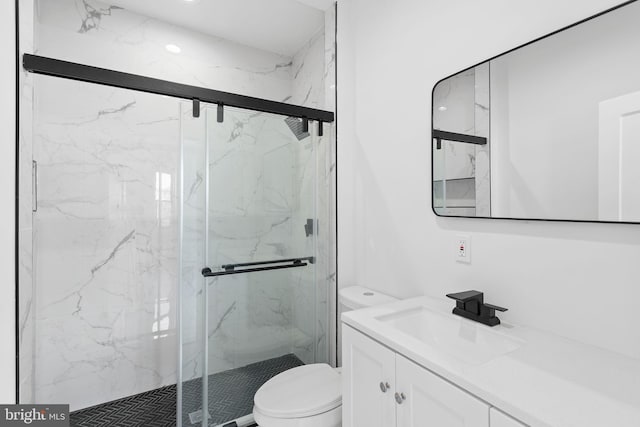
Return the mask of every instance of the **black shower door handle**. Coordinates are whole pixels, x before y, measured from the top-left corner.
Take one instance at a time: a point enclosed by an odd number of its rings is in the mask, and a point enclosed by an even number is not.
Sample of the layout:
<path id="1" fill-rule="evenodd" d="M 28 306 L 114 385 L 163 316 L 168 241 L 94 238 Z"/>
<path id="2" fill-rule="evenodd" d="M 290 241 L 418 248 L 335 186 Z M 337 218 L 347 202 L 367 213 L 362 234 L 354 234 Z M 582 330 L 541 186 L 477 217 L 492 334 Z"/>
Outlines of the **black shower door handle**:
<path id="1" fill-rule="evenodd" d="M 243 263 L 221 265 L 222 271 L 213 271 L 207 267 L 203 268 L 201 272 L 204 277 L 212 277 L 237 274 L 263 271 L 302 267 L 307 266 L 309 263 L 314 264 L 315 258 L 313 257 L 305 257 L 301 258 L 295 258 Z M 285 264 L 283 265 L 269 265 L 271 264 Z M 252 267 L 250 268 L 241 268 L 242 267 Z M 240 267 L 241 269 L 236 269 Z"/>

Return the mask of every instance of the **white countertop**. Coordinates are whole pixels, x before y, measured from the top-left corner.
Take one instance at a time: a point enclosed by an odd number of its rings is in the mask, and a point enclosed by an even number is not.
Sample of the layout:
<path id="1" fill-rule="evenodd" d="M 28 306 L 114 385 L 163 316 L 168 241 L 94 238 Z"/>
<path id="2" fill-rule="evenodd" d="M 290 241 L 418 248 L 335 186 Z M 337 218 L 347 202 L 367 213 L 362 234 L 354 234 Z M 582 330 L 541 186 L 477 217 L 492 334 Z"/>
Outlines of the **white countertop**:
<path id="1" fill-rule="evenodd" d="M 628 357 L 530 328 L 503 323 L 490 329 L 525 342 L 520 348 L 481 364 L 472 365 L 434 346 L 429 345 L 375 318 L 376 317 L 413 308 L 424 307 L 459 320 L 467 330 L 471 324 L 480 329 L 490 327 L 450 314 L 455 302 L 427 297 L 418 297 L 380 306 L 343 313 L 342 321 L 462 388 L 491 405 L 534 427 L 640 427 L 640 360 Z"/>

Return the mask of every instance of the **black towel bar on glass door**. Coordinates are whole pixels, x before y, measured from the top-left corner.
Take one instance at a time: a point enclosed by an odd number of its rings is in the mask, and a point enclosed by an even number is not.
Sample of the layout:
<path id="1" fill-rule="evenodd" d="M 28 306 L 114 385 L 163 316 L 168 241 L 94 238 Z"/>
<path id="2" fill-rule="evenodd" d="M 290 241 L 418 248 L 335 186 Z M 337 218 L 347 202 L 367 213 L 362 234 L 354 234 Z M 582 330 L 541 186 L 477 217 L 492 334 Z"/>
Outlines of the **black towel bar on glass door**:
<path id="1" fill-rule="evenodd" d="M 313 264 L 315 260 L 314 257 L 305 257 L 301 258 L 284 259 L 254 262 L 222 265 L 223 271 L 213 271 L 207 267 L 202 270 L 202 275 L 205 277 L 213 277 L 227 275 L 273 270 L 290 268 L 303 267 L 308 265 L 307 261 Z M 249 267 L 258 266 L 260 265 L 266 265 L 268 266 L 254 268 L 236 269 L 238 267 Z M 285 262 L 285 265 L 269 265 L 272 264 L 281 264 Z"/>
<path id="2" fill-rule="evenodd" d="M 237 267 L 256 266 L 256 265 L 271 264 L 294 263 L 299 263 L 304 261 L 308 261 L 313 264 L 314 262 L 314 257 L 301 257 L 303 258 L 280 259 L 276 260 L 262 261 L 243 263 L 229 264 L 222 265 L 221 268 L 225 270 L 233 270 Z"/>

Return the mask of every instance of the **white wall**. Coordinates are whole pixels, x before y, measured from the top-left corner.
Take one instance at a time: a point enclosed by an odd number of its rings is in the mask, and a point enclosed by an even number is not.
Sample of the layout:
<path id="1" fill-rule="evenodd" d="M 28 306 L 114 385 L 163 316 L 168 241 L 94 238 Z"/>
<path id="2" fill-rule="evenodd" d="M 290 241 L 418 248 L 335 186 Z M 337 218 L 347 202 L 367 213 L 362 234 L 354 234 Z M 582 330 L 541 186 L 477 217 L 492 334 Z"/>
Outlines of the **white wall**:
<path id="1" fill-rule="evenodd" d="M 0 340 L 3 344 L 0 353 L 0 403 L 15 403 L 15 325 L 14 312 L 15 297 L 14 288 L 15 284 L 14 271 L 15 252 L 14 248 L 15 224 L 14 208 L 15 182 L 15 24 L 14 1 L 1 1 L 0 8 L 0 61 L 3 65 L 0 69 L 0 130 L 0 198 L 3 202 L 3 206 L 0 212 L 1 241 L 0 248 L 0 269 L 3 273 L 0 288 Z"/>
<path id="2" fill-rule="evenodd" d="M 640 225 L 555 223 L 449 218 L 438 218 L 431 212 L 429 123 L 432 86 L 441 78 L 528 41 L 617 4 L 612 0 L 573 0 L 560 3 L 553 0 L 520 1 L 490 0 L 479 2 L 471 0 L 340 0 L 338 14 L 338 74 L 339 278 L 341 287 L 359 283 L 401 298 L 423 294 L 443 297 L 446 292 L 475 288 L 487 292 L 486 301 L 509 307 L 502 319 L 535 327 L 640 358 L 640 329 L 634 315 L 640 295 Z M 454 263 L 454 238 L 460 232 L 472 235 L 472 265 Z"/>

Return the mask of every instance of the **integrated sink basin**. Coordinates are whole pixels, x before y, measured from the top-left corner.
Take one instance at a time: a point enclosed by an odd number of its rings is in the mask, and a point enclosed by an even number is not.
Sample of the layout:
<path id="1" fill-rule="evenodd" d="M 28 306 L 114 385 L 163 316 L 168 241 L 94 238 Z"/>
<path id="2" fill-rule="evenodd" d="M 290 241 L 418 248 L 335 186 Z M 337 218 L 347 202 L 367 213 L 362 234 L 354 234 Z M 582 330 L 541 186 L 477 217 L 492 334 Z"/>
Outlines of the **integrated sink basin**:
<path id="1" fill-rule="evenodd" d="M 447 315 L 439 313 L 424 307 L 415 307 L 375 317 L 379 321 L 384 323 L 424 343 L 448 354 L 468 364 L 477 365 L 483 364 L 496 358 L 514 351 L 521 347 L 525 342 L 519 339 L 505 335 L 497 330 L 453 315 Z"/>

